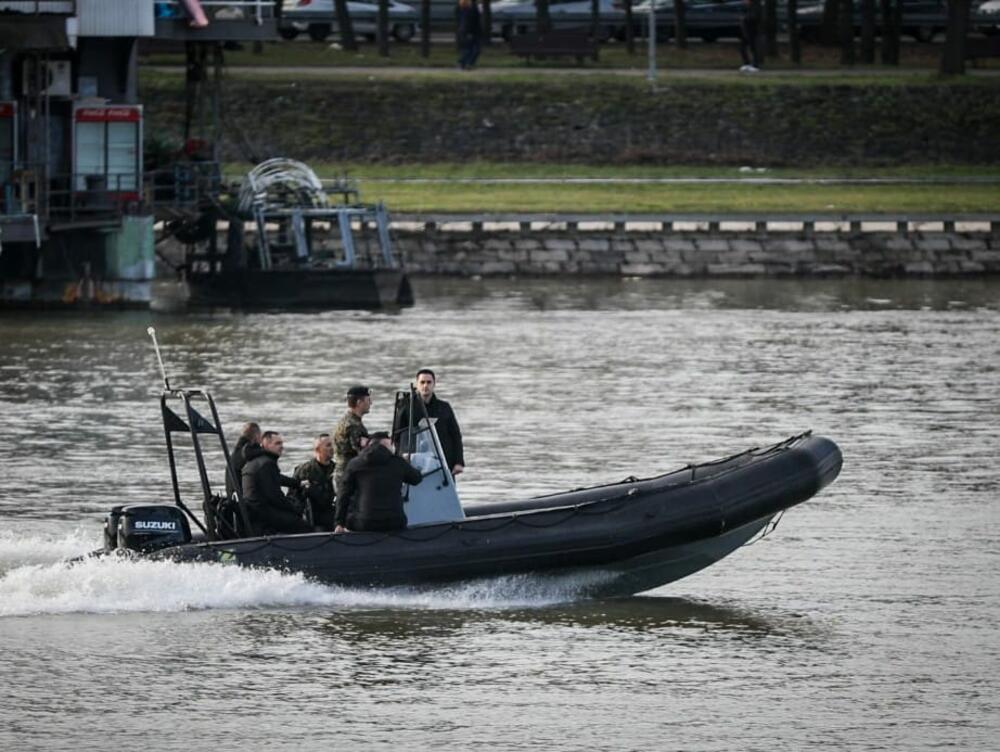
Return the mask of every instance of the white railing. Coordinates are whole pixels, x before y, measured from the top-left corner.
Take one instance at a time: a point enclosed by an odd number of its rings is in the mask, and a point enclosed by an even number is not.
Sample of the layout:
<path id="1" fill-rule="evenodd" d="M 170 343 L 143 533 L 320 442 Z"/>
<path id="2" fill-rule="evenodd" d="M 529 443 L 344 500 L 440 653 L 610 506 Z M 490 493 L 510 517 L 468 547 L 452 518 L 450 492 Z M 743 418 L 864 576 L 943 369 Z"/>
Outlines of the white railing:
<path id="1" fill-rule="evenodd" d="M 260 24 L 265 19 L 269 19 L 275 16 L 275 0 L 199 0 L 198 4 L 204 10 L 210 21 L 245 20 L 251 19 Z M 155 4 L 157 11 L 157 17 L 162 17 L 159 12 L 161 7 L 170 9 L 175 17 L 184 17 L 188 14 L 185 9 L 186 3 L 179 0 L 157 0 Z"/>
<path id="2" fill-rule="evenodd" d="M 0 13 L 7 12 L 39 15 L 44 14 L 76 15 L 76 0 L 24 0 L 10 1 L 0 0 Z"/>

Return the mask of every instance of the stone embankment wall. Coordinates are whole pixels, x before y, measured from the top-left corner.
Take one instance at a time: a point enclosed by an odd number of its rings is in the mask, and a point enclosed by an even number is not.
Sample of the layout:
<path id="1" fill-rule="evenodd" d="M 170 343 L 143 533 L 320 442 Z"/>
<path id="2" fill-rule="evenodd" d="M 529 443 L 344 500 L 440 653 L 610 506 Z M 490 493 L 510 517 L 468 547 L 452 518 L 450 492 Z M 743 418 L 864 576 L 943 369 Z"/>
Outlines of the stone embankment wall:
<path id="1" fill-rule="evenodd" d="M 832 233 L 618 232 L 480 232 L 436 230 L 420 232 L 394 231 L 395 243 L 412 274 L 473 276 L 520 275 L 587 275 L 695 277 L 714 276 L 870 276 L 874 277 L 982 275 L 1000 274 L 1000 231 L 913 233 L 904 234 L 881 232 Z"/>

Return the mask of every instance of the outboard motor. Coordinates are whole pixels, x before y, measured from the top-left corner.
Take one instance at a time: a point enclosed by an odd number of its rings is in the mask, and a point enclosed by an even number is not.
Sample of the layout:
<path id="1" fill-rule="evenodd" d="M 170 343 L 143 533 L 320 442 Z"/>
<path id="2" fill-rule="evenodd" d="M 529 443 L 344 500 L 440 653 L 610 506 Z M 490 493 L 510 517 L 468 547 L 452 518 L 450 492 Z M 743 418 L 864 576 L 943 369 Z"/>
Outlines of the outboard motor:
<path id="1" fill-rule="evenodd" d="M 135 504 L 121 507 L 118 513 L 117 532 L 117 547 L 142 552 L 147 552 L 170 546 L 179 545 L 190 542 L 191 534 L 188 521 L 182 510 L 175 506 L 150 504 Z M 113 509 L 108 520 L 115 513 Z"/>
<path id="2" fill-rule="evenodd" d="M 112 507 L 105 520 L 103 534 L 104 532 L 104 550 L 109 553 L 117 548 L 118 544 L 117 533 L 118 529 L 118 525 L 122 510 L 125 505 L 118 505 Z"/>

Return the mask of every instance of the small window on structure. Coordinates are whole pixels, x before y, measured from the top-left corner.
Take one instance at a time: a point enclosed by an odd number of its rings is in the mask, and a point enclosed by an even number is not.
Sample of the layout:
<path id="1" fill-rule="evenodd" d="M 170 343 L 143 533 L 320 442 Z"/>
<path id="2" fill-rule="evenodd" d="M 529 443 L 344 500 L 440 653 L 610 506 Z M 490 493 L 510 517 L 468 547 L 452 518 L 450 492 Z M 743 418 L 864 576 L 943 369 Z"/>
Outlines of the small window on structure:
<path id="1" fill-rule="evenodd" d="M 74 151 L 73 158 L 74 186 L 76 191 L 103 190 L 123 198 L 137 198 L 142 173 L 141 152 L 141 137 L 142 111 L 140 106 L 78 106 L 74 112 Z"/>

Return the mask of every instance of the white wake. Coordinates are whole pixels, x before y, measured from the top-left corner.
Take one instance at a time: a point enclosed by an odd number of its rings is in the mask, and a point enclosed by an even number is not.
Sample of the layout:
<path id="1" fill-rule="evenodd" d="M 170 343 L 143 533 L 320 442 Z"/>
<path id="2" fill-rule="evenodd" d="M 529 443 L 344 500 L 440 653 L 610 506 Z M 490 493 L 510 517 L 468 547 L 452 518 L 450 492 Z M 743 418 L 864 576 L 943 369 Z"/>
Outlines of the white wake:
<path id="1" fill-rule="evenodd" d="M 92 536 L 76 533 L 60 537 L 33 536 L 19 537 L 0 530 L 0 618 L 44 614 L 146 612 L 175 612 L 206 609 L 256 609 L 302 607 L 434 609 L 463 609 L 537 607 L 576 600 L 604 578 L 601 574 L 554 577 L 511 576 L 456 584 L 432 589 L 350 589 L 315 583 L 296 573 L 209 563 L 179 563 L 112 556 L 68 561 L 97 547 Z"/>

